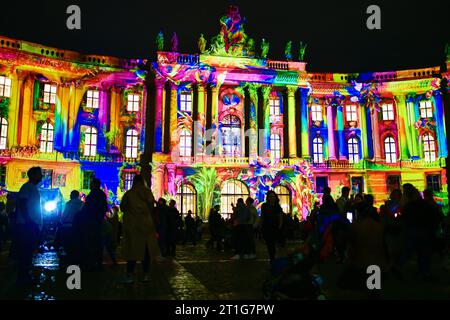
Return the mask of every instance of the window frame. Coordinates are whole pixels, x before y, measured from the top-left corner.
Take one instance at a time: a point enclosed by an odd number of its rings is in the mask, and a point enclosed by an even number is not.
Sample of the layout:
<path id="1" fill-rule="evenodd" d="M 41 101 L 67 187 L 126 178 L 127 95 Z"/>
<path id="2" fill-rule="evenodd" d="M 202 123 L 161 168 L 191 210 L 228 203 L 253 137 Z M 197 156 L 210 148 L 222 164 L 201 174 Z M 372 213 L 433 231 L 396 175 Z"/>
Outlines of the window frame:
<path id="1" fill-rule="evenodd" d="M 95 157 L 97 154 L 98 134 L 98 130 L 94 127 L 92 126 L 88 126 L 84 132 L 84 139 L 85 137 L 84 144 L 84 156 L 89 157 Z M 89 143 L 86 142 L 89 135 Z M 95 143 L 91 142 L 95 139 Z M 90 150 L 87 152 L 85 151 Z"/>
<path id="2" fill-rule="evenodd" d="M 421 118 L 432 118 L 433 116 L 433 105 L 432 101 L 428 100 L 423 100 L 419 102 L 419 113 Z"/>
<path id="3" fill-rule="evenodd" d="M 139 133 L 136 129 L 132 128 L 131 128 L 126 131 L 125 140 L 125 157 L 131 159 L 137 159 L 139 154 Z"/>
<path id="4" fill-rule="evenodd" d="M 269 116 L 279 116 L 282 114 L 281 111 L 281 100 L 279 96 L 273 96 L 269 98 Z"/>
<path id="5" fill-rule="evenodd" d="M 357 122 L 358 120 L 358 110 L 357 105 L 353 104 L 348 104 L 350 105 L 346 105 L 345 111 L 346 115 L 345 115 L 347 123 L 348 122 Z"/>
<path id="6" fill-rule="evenodd" d="M 183 112 L 187 112 L 192 113 L 193 111 L 193 98 L 192 91 L 180 91 L 180 111 Z"/>
<path id="7" fill-rule="evenodd" d="M 270 154 L 272 158 L 278 160 L 282 158 L 282 147 L 281 138 L 280 134 L 276 133 L 272 133 L 270 136 Z"/>
<path id="8" fill-rule="evenodd" d="M 323 110 L 322 105 L 316 104 L 312 104 L 311 107 L 311 120 L 314 122 L 322 122 L 323 120 Z M 319 117 L 317 116 L 320 115 Z"/>
<path id="9" fill-rule="evenodd" d="M 141 103 L 141 95 L 138 93 L 128 93 L 127 98 L 127 112 L 138 112 L 140 111 Z"/>
<path id="10" fill-rule="evenodd" d="M 1 75 L 0 76 L 0 97 L 9 98 L 11 97 L 11 94 L 12 80 L 11 78 Z"/>
<path id="11" fill-rule="evenodd" d="M 9 124 L 6 118 L 1 117 L 0 120 L 0 150 L 6 150 L 8 147 L 8 136 Z"/>
<path id="12" fill-rule="evenodd" d="M 348 161 L 351 163 L 358 163 L 361 161 L 359 151 L 360 153 L 359 143 L 359 139 L 355 137 L 352 137 L 348 139 L 347 143 L 347 147 Z M 350 153 L 350 145 L 352 145 L 352 153 Z M 355 160 L 355 155 L 357 159 L 357 161 L 355 161 Z M 356 147 L 356 153 L 355 150 L 355 145 Z"/>
<path id="13" fill-rule="evenodd" d="M 425 162 L 433 162 L 437 160 L 436 140 L 434 136 L 430 133 L 425 133 L 422 137 L 422 145 L 424 157 Z"/>
<path id="14" fill-rule="evenodd" d="M 192 144 L 192 134 L 190 130 L 186 128 L 183 128 L 180 133 L 179 141 L 179 151 L 180 157 L 192 157 L 192 149 L 193 151 Z"/>
<path id="15" fill-rule="evenodd" d="M 52 84 L 46 83 L 44 83 L 43 94 L 43 103 L 52 104 L 56 104 L 57 92 L 57 86 Z"/>
<path id="16" fill-rule="evenodd" d="M 426 185 L 428 190 L 431 190 L 434 192 L 441 192 L 442 190 L 442 177 L 440 173 L 428 173 L 425 175 Z M 428 178 L 432 178 L 431 185 L 432 185 L 431 189 L 430 189 L 430 185 L 428 179 Z M 436 177 L 437 177 L 437 182 L 435 182 L 433 178 Z M 436 184 L 437 183 L 437 189 L 435 188 Z"/>
<path id="17" fill-rule="evenodd" d="M 313 163 L 323 163 L 324 161 L 324 148 L 323 150 L 324 141 L 322 137 L 315 137 L 312 142 L 312 153 Z M 320 147 L 322 151 L 320 154 L 319 151 L 319 147 Z M 316 159 L 316 154 L 318 157 L 318 159 Z M 320 161 L 315 161 L 318 160 Z"/>
<path id="18" fill-rule="evenodd" d="M 189 183 L 182 183 L 178 186 L 177 191 L 176 199 L 178 206 L 179 212 L 185 217 L 190 209 L 192 213 L 196 215 L 197 213 L 197 192 L 195 188 L 196 187 Z"/>
<path id="19" fill-rule="evenodd" d="M 386 163 L 396 163 L 398 159 L 397 158 L 397 151 L 396 142 L 393 136 L 388 135 L 390 136 L 385 137 L 384 141 L 383 142 L 384 147 L 385 159 Z M 389 140 L 388 142 L 386 141 Z"/>
<path id="20" fill-rule="evenodd" d="M 220 127 L 222 138 L 222 154 L 225 156 L 234 157 L 240 157 L 242 153 L 242 143 L 241 139 L 242 129 L 242 123 L 240 119 L 237 115 L 229 114 L 222 118 L 221 125 L 221 129 Z M 232 144 L 226 143 L 224 142 L 228 142 L 227 138 L 227 134 L 232 134 L 230 135 L 236 139 L 238 143 L 234 143 L 234 138 Z M 229 123 L 225 122 L 226 119 L 229 119 Z M 237 122 L 233 122 L 233 118 L 237 120 Z M 234 148 L 234 153 L 232 152 Z"/>
<path id="21" fill-rule="evenodd" d="M 232 210 L 231 203 L 236 204 L 238 198 L 243 198 L 244 202 L 250 194 L 248 186 L 240 180 L 236 179 L 226 179 L 222 184 L 220 189 L 221 191 L 221 212 L 222 216 L 230 217 L 233 212 Z M 228 193 L 224 193 L 224 187 L 229 185 L 232 181 L 233 183 L 232 192 Z M 239 184 L 240 190 L 235 189 Z M 224 207 L 228 208 L 224 211 L 223 209 Z M 229 187 L 227 191 L 231 190 Z M 226 203 L 224 205 L 224 198 Z M 244 190 L 247 192 L 242 192 Z M 241 191 L 241 193 L 236 192 Z"/>
<path id="22" fill-rule="evenodd" d="M 54 149 L 54 126 L 50 123 L 47 122 L 42 125 L 41 129 L 40 146 L 40 152 L 47 153 L 52 153 Z M 51 132 L 51 135 L 52 139 L 49 139 L 49 135 Z"/>
<path id="23" fill-rule="evenodd" d="M 98 109 L 100 105 L 100 91 L 92 89 L 87 91 L 86 102 L 86 106 L 87 108 Z"/>
<path id="24" fill-rule="evenodd" d="M 383 121 L 391 121 L 395 120 L 395 118 L 394 105 L 391 103 L 384 103 L 386 104 L 382 104 L 382 117 Z"/>
<path id="25" fill-rule="evenodd" d="M 289 215 L 292 214 L 292 194 L 290 188 L 284 185 L 280 184 L 276 186 L 275 186 L 273 190 L 278 196 L 280 205 L 283 210 L 283 212 Z M 283 199 L 287 201 L 287 205 L 286 203 L 283 208 Z M 279 189 L 287 191 L 285 192 L 287 193 L 282 193 Z M 285 206 L 289 207 L 287 211 L 285 211 Z"/>

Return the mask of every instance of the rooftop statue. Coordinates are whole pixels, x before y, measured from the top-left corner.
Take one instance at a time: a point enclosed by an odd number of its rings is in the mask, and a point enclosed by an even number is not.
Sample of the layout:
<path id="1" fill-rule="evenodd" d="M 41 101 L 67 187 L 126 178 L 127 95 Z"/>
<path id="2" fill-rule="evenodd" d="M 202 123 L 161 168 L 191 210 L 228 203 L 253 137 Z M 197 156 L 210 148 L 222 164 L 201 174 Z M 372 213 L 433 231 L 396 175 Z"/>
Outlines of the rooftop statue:
<path id="1" fill-rule="evenodd" d="M 162 31 L 160 31 L 157 36 L 156 39 L 157 52 L 158 51 L 164 51 L 164 36 Z"/>
<path id="2" fill-rule="evenodd" d="M 269 42 L 268 42 L 264 39 L 262 39 L 261 46 L 261 58 L 267 59 L 265 58 L 267 58 L 270 46 L 269 47 Z"/>
<path id="3" fill-rule="evenodd" d="M 304 44 L 301 40 L 299 48 L 299 61 L 304 61 L 304 56 L 306 51 L 307 45 L 305 42 Z"/>
<path id="4" fill-rule="evenodd" d="M 292 60 L 292 41 L 290 41 L 286 44 L 285 51 L 285 58 L 288 60 Z"/>
<path id="5" fill-rule="evenodd" d="M 201 34 L 199 39 L 198 42 L 198 47 L 199 51 L 201 54 L 205 53 L 206 49 L 206 39 L 205 39 L 203 34 Z"/>
<path id="6" fill-rule="evenodd" d="M 172 52 L 178 52 L 178 43 L 179 45 L 178 38 L 176 32 L 174 32 L 171 40 L 172 46 Z"/>

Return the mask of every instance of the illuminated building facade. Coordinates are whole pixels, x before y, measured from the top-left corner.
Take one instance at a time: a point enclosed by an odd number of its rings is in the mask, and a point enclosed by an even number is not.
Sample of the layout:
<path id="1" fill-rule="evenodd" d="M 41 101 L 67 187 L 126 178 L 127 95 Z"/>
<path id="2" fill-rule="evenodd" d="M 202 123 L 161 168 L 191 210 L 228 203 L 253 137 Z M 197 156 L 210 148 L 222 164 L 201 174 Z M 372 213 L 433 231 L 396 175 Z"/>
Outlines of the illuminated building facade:
<path id="1" fill-rule="evenodd" d="M 336 197 L 343 186 L 350 186 L 353 192 L 373 193 L 377 206 L 387 199 L 391 190 L 409 182 L 421 189 L 432 188 L 448 211 L 448 200 L 445 164 L 448 153 L 441 79 L 450 77 L 438 67 L 410 70 L 355 74 L 309 73 L 303 60 L 305 47 L 301 44 L 297 60 L 293 57 L 290 45 L 285 50 L 286 61 L 268 60 L 269 44 L 263 40 L 257 51 L 253 40 L 247 36 L 237 8 L 232 6 L 220 20 L 221 30 L 208 47 L 202 35 L 198 43 L 199 54 L 180 54 L 176 34 L 171 38 L 171 50 L 165 50 L 163 34 L 157 36 L 157 60 L 121 60 L 109 57 L 87 56 L 3 38 L 0 45 L 1 157 L 4 182 L 9 190 L 17 190 L 25 180 L 23 174 L 30 165 L 42 165 L 50 179 L 51 187 L 61 187 L 65 196 L 73 189 L 86 189 L 90 175 L 98 176 L 110 191 L 119 197 L 129 186 L 144 151 L 145 134 L 152 138 L 150 153 L 154 197 L 175 198 L 183 214 L 190 210 L 206 219 L 213 204 L 220 204 L 223 215 L 231 214 L 231 205 L 240 197 L 251 196 L 261 203 L 267 190 L 273 189 L 279 194 L 284 211 L 304 217 L 327 185 Z M 146 106 L 151 116 L 146 121 Z"/>

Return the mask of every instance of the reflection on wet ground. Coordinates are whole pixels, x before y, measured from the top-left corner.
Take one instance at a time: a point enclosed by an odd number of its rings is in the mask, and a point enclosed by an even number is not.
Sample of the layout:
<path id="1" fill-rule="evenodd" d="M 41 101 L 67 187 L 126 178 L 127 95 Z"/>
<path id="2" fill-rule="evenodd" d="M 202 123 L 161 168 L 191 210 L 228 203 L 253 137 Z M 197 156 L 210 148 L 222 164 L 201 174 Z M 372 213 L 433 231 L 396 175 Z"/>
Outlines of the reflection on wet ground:
<path id="1" fill-rule="evenodd" d="M 232 252 L 220 252 L 206 248 L 204 241 L 196 246 L 189 245 L 177 247 L 176 259 L 168 259 L 152 264 L 150 282 L 142 282 L 142 273 L 138 264 L 134 283 L 125 285 L 121 282 L 125 272 L 125 262 L 120 260 L 117 266 L 110 264 L 106 255 L 104 272 L 82 272 L 81 290 L 69 290 L 66 285 L 68 275 L 65 268 L 59 268 L 60 260 L 56 251 L 50 246 L 40 248 L 33 261 L 33 273 L 36 283 L 33 287 L 20 290 L 15 285 L 16 267 L 9 262 L 7 250 L 0 253 L 0 299 L 45 300 L 110 299 L 114 300 L 137 299 L 167 300 L 242 299 L 262 299 L 262 284 L 268 273 L 268 261 L 264 244 L 260 241 L 257 246 L 257 260 L 233 261 L 229 259 L 233 254 Z M 410 263 L 409 271 L 405 272 L 406 280 L 402 283 L 388 278 L 383 285 L 383 299 L 450 299 L 450 264 L 448 258 L 434 262 L 433 268 L 439 279 L 438 283 L 433 284 L 414 281 L 415 263 Z M 325 282 L 323 288 L 328 298 L 335 299 L 361 299 L 366 297 L 350 292 L 345 292 L 336 288 L 335 284 L 344 266 L 331 262 L 320 266 L 320 272 Z M 290 244 L 283 250 L 287 251 L 299 244 Z"/>

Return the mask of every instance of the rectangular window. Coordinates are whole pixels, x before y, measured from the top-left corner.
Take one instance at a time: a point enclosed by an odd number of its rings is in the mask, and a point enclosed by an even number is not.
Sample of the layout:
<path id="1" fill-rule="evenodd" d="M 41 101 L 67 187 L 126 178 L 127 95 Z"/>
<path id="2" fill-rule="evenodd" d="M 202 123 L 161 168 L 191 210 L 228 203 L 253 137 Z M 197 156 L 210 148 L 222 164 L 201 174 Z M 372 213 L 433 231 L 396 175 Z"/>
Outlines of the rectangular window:
<path id="1" fill-rule="evenodd" d="M 192 112 L 192 96 L 191 92 L 185 91 L 184 91 L 180 93 L 180 111 L 185 112 Z"/>
<path id="2" fill-rule="evenodd" d="M 347 105 L 346 108 L 346 120 L 350 122 L 351 121 L 356 121 L 358 120 L 357 113 L 357 106 L 355 105 Z"/>
<path id="3" fill-rule="evenodd" d="M 317 121 L 323 121 L 322 106 L 320 105 L 312 105 L 311 108 L 311 117 L 312 121 L 316 122 Z"/>
<path id="4" fill-rule="evenodd" d="M 394 120 L 394 109 L 393 104 L 383 104 L 382 107 L 382 119 L 385 120 Z"/>
<path id="5" fill-rule="evenodd" d="M 99 91 L 94 90 L 90 90 L 88 91 L 87 92 L 87 96 L 86 107 L 89 108 L 98 108 L 99 106 Z"/>
<path id="6" fill-rule="evenodd" d="M 431 101 L 427 101 L 420 101 L 419 110 L 420 108 L 420 117 L 423 118 L 429 118 L 433 117 L 432 106 L 432 105 Z"/>
<path id="7" fill-rule="evenodd" d="M 388 175 L 387 178 L 387 189 L 388 193 L 390 193 L 394 190 L 396 189 L 401 190 L 401 184 L 400 175 Z"/>
<path id="8" fill-rule="evenodd" d="M 316 193 L 323 193 L 324 189 L 328 186 L 328 177 L 326 176 L 320 176 L 316 177 Z"/>
<path id="9" fill-rule="evenodd" d="M 426 175 L 427 189 L 431 190 L 435 192 L 440 192 L 441 190 L 441 175 L 439 174 L 428 174 L 430 175 Z"/>
<path id="10" fill-rule="evenodd" d="M 6 186 L 6 169 L 7 167 L 3 165 L 4 166 L 0 166 L 0 185 L 2 186 Z"/>
<path id="11" fill-rule="evenodd" d="M 11 93 L 11 79 L 4 76 L 0 76 L 0 97 L 10 97 Z"/>
<path id="12" fill-rule="evenodd" d="M 269 99 L 269 108 L 270 116 L 276 116 L 281 114 L 280 107 L 280 100 L 277 96 L 276 98 L 273 98 Z"/>
<path id="13" fill-rule="evenodd" d="M 124 190 L 128 191 L 129 190 L 131 189 L 135 175 L 137 175 L 133 172 L 124 174 Z"/>
<path id="14" fill-rule="evenodd" d="M 44 103 L 55 104 L 56 102 L 56 98 L 57 88 L 55 85 L 45 84 L 44 87 L 44 94 L 43 101 Z"/>
<path id="15" fill-rule="evenodd" d="M 140 95 L 136 94 L 128 94 L 127 111 L 132 112 L 138 112 L 140 108 Z"/>
<path id="16" fill-rule="evenodd" d="M 83 190 L 87 190 L 90 189 L 91 180 L 94 178 L 95 178 L 95 172 L 91 170 L 84 170 L 83 173 L 83 183 L 82 188 Z"/>

